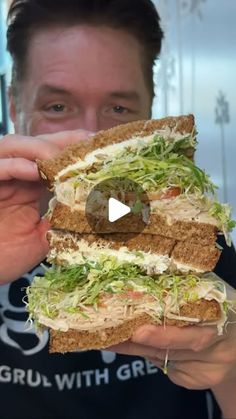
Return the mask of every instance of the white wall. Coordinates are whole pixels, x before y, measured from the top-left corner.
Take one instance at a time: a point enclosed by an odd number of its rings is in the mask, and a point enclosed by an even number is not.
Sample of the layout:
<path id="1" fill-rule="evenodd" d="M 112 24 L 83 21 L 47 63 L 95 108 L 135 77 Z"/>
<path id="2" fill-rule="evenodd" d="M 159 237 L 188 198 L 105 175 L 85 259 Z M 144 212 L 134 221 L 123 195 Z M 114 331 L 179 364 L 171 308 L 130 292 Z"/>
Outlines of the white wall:
<path id="1" fill-rule="evenodd" d="M 219 187 L 219 195 L 221 200 L 230 203 L 233 208 L 234 220 L 236 216 L 236 78 L 236 27 L 235 23 L 236 15 L 236 0 L 153 0 L 162 18 L 162 25 L 165 32 L 165 39 L 161 57 L 155 69 L 156 95 L 153 110 L 153 117 L 160 117 L 166 115 L 176 115 L 184 113 L 194 113 L 198 131 L 198 148 L 196 156 L 198 165 L 206 170 Z M 221 114 L 217 124 L 216 120 L 216 107 Z M 236 244 L 236 231 L 233 231 L 233 239 Z M 220 97 L 220 104 L 216 101 Z"/>

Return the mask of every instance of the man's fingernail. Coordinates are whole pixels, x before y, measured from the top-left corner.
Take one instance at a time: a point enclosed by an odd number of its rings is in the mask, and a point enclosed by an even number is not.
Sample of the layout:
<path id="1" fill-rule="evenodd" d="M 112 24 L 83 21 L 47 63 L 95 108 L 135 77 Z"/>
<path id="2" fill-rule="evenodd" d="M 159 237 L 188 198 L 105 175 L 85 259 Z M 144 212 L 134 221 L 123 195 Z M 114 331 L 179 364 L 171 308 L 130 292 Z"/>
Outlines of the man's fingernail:
<path id="1" fill-rule="evenodd" d="M 78 129 L 74 131 L 79 134 L 84 134 L 89 137 L 92 136 L 93 136 L 97 133 L 96 132 L 90 131 L 83 129 Z"/>
<path id="2" fill-rule="evenodd" d="M 38 167 L 36 162 L 31 162 L 30 166 L 30 170 L 33 172 L 37 173 L 38 175 Z"/>

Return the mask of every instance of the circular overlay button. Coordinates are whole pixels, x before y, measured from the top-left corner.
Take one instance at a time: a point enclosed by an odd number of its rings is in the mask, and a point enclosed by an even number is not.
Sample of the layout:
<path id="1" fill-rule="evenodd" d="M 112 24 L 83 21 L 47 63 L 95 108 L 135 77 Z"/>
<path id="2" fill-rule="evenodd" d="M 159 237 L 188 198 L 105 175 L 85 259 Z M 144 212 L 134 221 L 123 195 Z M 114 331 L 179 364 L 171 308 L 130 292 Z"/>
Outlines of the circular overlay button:
<path id="1" fill-rule="evenodd" d="M 113 233 L 133 233 L 135 235 L 141 233 L 147 225 L 149 221 L 150 209 L 150 205 L 147 193 L 142 188 L 139 184 L 128 178 L 120 177 L 112 177 L 95 185 L 89 194 L 86 203 L 86 217 L 93 233 L 98 234 Z M 118 241 L 120 235 L 116 235 Z M 122 235 L 122 242 L 124 239 L 124 235 Z M 131 238 L 128 234 L 127 239 Z"/>

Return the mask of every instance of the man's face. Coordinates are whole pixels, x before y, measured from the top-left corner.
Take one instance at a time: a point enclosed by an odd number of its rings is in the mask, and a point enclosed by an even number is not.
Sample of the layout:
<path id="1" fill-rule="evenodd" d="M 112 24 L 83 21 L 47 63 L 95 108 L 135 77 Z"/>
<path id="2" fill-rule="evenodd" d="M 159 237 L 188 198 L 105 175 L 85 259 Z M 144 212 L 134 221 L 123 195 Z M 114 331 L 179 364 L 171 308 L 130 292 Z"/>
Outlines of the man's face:
<path id="1" fill-rule="evenodd" d="M 11 112 L 16 132 L 28 135 L 34 135 L 82 128 L 91 131 L 108 128 L 126 122 L 150 117 L 151 98 L 144 77 L 141 59 L 142 51 L 138 41 L 131 35 L 124 31 L 112 29 L 105 27 L 77 26 L 70 28 L 50 28 L 35 33 L 31 41 L 28 55 L 26 76 L 20 85 L 17 109 L 12 101 Z"/>

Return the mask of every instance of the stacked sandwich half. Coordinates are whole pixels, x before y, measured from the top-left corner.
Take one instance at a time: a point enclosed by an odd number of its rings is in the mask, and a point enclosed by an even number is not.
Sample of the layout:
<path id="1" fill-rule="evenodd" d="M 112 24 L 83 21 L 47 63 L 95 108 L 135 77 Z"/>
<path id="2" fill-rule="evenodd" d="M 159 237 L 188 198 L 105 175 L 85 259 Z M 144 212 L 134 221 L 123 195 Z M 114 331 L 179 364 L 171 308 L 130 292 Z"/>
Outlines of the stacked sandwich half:
<path id="1" fill-rule="evenodd" d="M 224 234 L 229 245 L 229 234 L 235 223 L 230 219 L 230 206 L 218 202 L 215 192 L 216 188 L 207 175 L 193 163 L 193 156 L 196 145 L 196 134 L 193 115 L 156 120 L 138 121 L 99 132 L 85 143 L 71 146 L 55 159 L 38 162 L 40 175 L 47 182 L 54 195 L 50 203 L 48 215 L 52 228 L 48 233 L 50 248 L 48 259 L 53 266 L 46 270 L 44 278 L 36 277 L 28 290 L 28 310 L 38 326 L 47 326 L 50 330 L 50 351 L 55 352 L 73 351 L 79 348 L 86 349 L 104 348 L 130 338 L 138 327 L 147 323 L 182 326 L 193 325 L 216 324 L 220 332 L 225 322 L 229 306 L 224 285 L 212 272 L 222 252 L 216 244 L 217 234 Z M 135 223 L 129 222 L 129 216 L 121 218 L 114 228 L 101 230 L 99 235 L 90 225 L 85 214 L 86 201 L 91 190 L 100 183 L 115 177 L 125 177 L 142 186 L 149 199 L 150 215 L 142 232 L 136 235 L 138 229 Z M 123 193 L 133 194 L 130 190 Z"/>

